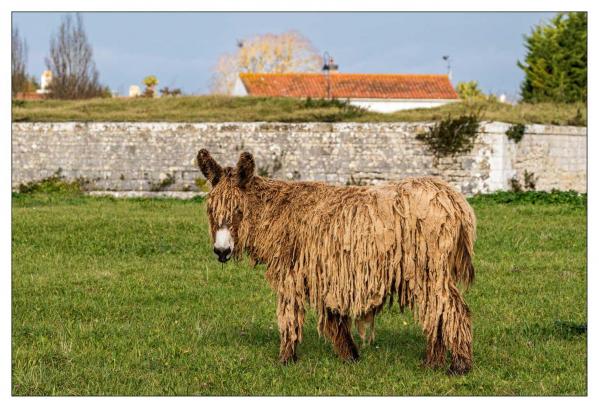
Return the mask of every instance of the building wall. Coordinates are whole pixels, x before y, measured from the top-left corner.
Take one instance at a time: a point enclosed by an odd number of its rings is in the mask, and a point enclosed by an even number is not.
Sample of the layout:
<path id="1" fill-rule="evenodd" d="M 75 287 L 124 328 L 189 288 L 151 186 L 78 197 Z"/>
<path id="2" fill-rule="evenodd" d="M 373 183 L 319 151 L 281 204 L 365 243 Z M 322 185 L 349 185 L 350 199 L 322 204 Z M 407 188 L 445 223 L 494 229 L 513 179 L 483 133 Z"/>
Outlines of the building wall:
<path id="1" fill-rule="evenodd" d="M 233 96 L 247 96 L 248 94 L 246 89 L 243 83 L 239 77 L 237 77 L 234 86 L 232 93 Z"/>
<path id="2" fill-rule="evenodd" d="M 384 100 L 350 99 L 350 104 L 357 106 L 362 107 L 371 111 L 386 113 L 396 112 L 402 110 L 422 108 L 431 108 L 441 106 L 450 103 L 458 102 L 455 100 L 412 100 L 408 99 L 404 100 Z"/>
<path id="3" fill-rule="evenodd" d="M 488 123 L 481 126 L 479 139 L 470 153 L 448 158 L 435 158 L 426 145 L 414 138 L 428 126 L 423 123 L 308 123 L 300 124 L 268 123 L 13 123 L 12 128 L 12 187 L 16 188 L 22 183 L 49 177 L 59 170 L 66 179 L 84 178 L 90 190 L 137 191 L 165 190 L 170 191 L 197 191 L 195 181 L 202 178 L 194 160 L 199 148 L 207 148 L 222 165 L 234 165 L 241 151 L 250 151 L 255 155 L 258 173 L 284 179 L 317 180 L 343 185 L 350 183 L 376 184 L 411 176 L 436 175 L 444 178 L 466 194 L 509 189 L 511 177 L 517 177 L 522 183 L 525 171 L 535 174 L 538 189 L 571 189 L 586 192 L 586 128 L 528 125 L 524 139 L 517 144 L 507 139 L 505 132 L 510 125 L 499 123 Z"/>

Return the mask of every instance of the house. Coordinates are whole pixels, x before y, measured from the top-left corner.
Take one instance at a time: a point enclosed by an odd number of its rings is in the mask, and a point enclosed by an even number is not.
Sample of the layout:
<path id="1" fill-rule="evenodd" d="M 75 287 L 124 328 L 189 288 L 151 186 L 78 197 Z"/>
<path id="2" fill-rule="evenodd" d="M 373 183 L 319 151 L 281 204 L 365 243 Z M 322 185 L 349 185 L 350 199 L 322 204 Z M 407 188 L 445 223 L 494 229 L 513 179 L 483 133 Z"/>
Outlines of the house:
<path id="1" fill-rule="evenodd" d="M 129 87 L 129 91 L 128 96 L 131 97 L 137 97 L 141 96 L 141 91 L 139 86 L 137 85 L 132 85 Z"/>
<path id="2" fill-rule="evenodd" d="M 50 91 L 50 85 L 52 81 L 52 72 L 49 70 L 45 70 L 41 75 L 41 88 L 33 91 L 17 92 L 14 96 L 15 99 L 20 100 L 26 100 L 30 101 L 47 99 L 49 95 Z"/>
<path id="3" fill-rule="evenodd" d="M 40 80 L 41 78 L 41 88 L 35 91 L 39 94 L 46 94 L 50 93 L 50 84 L 51 86 L 53 76 L 52 75 L 52 71 L 48 70 L 44 70 L 42 74 Z"/>
<path id="4" fill-rule="evenodd" d="M 334 98 L 342 100 L 348 100 L 351 104 L 379 112 L 392 112 L 400 110 L 419 108 L 429 108 L 459 101 L 459 98 L 447 75 L 393 74 L 349 74 L 332 71 L 328 73 L 240 73 L 234 86 L 233 95 L 240 96 L 257 96 L 288 97 L 321 99 Z"/>

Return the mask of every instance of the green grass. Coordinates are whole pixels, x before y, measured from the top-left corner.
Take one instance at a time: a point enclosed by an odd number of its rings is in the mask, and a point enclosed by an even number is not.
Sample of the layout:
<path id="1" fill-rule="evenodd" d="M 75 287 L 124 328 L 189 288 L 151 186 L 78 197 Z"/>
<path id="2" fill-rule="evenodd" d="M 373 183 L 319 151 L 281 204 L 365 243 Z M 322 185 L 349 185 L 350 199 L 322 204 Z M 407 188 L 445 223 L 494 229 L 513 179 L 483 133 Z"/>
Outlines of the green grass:
<path id="1" fill-rule="evenodd" d="M 214 258 L 209 241 L 203 201 L 95 199 L 71 193 L 63 195 L 37 193 L 13 195 L 12 234 L 12 394 L 23 395 L 435 395 L 586 395 L 587 338 L 582 329 L 586 323 L 586 205 L 568 202 L 545 204 L 514 201 L 508 204 L 478 197 L 472 200 L 479 221 L 475 263 L 478 277 L 466 296 L 474 317 L 474 370 L 464 377 L 447 377 L 444 372 L 420 368 L 425 339 L 409 313 L 401 315 L 396 305 L 377 319 L 377 339 L 375 344 L 362 349 L 360 362 L 346 365 L 336 358 L 329 343 L 317 335 L 314 313 L 309 313 L 297 364 L 285 367 L 277 364 L 278 336 L 275 313 L 275 296 L 265 281 L 262 267 L 252 268 L 246 260 L 221 266 Z"/>
<path id="2" fill-rule="evenodd" d="M 460 115 L 474 111 L 483 106 L 483 120 L 513 123 L 531 123 L 586 126 L 587 116 L 587 107 L 582 104 L 519 104 L 515 106 L 493 102 L 455 103 L 436 108 L 408 110 L 390 114 L 374 113 L 347 106 L 342 101 L 303 100 L 287 98 L 239 97 L 213 96 L 168 97 L 154 99 L 140 98 L 124 98 L 79 100 L 13 101 L 12 118 L 14 122 L 51 122 L 80 121 L 84 122 L 105 121 L 123 122 L 132 121 L 201 122 L 254 122 L 258 121 L 275 122 L 401 122 L 434 121 L 446 118 L 448 114 Z"/>

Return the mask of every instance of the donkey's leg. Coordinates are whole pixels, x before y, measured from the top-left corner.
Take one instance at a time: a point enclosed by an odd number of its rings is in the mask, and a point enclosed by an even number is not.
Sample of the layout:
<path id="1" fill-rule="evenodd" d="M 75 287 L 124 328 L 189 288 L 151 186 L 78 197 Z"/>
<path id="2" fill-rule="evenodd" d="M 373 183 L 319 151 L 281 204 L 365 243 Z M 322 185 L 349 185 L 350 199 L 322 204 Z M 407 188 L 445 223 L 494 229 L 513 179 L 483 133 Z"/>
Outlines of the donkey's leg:
<path id="1" fill-rule="evenodd" d="M 451 363 L 448 374 L 464 374 L 470 371 L 472 367 L 472 337 L 471 318 L 470 311 L 458 289 L 454 286 L 450 284 L 450 295 L 446 305 L 446 309 L 444 313 L 443 327 L 442 334 L 445 345 L 451 352 Z"/>
<path id="2" fill-rule="evenodd" d="M 289 276 L 281 286 L 278 291 L 277 314 L 280 337 L 280 352 L 279 357 L 281 363 L 286 364 L 297 360 L 296 352 L 297 344 L 302 340 L 302 330 L 305 312 L 304 308 L 303 299 L 297 297 L 293 276 Z"/>
<path id="3" fill-rule="evenodd" d="M 442 316 L 437 325 L 436 333 L 434 330 L 428 333 L 427 334 L 427 346 L 425 359 L 423 363 L 424 366 L 434 369 L 443 367 L 445 363 L 446 355 L 447 350 L 445 346 L 442 334 Z"/>
<path id="4" fill-rule="evenodd" d="M 345 361 L 356 361 L 359 357 L 358 349 L 353 340 L 351 333 L 351 320 L 349 317 L 340 315 L 327 309 L 326 324 L 325 322 L 324 332 L 327 337 L 331 339 L 335 351 L 338 356 Z"/>

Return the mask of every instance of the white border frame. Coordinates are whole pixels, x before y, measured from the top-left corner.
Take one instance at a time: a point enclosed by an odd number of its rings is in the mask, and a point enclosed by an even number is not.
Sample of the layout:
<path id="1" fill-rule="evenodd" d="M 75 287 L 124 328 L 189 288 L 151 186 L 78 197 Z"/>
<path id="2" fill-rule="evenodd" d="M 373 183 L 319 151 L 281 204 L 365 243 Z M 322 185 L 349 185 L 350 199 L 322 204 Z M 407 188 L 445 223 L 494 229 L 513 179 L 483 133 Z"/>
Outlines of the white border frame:
<path id="1" fill-rule="evenodd" d="M 0 151 L 3 155 L 0 165 L 2 176 L 0 182 L 2 221 L 0 254 L 2 258 L 1 293 L 0 298 L 2 314 L 0 330 L 2 343 L 2 351 L 0 359 L 0 386 L 3 403 L 18 406 L 36 405 L 41 404 L 60 407 L 78 406 L 82 403 L 93 406 L 142 404 L 146 407 L 162 407 L 166 404 L 178 404 L 191 406 L 224 404 L 257 406 L 261 407 L 268 406 L 302 407 L 335 403 L 351 406 L 390 404 L 432 404 L 446 408 L 453 406 L 465 407 L 483 404 L 493 406 L 541 404 L 548 407 L 554 406 L 575 405 L 597 406 L 599 402 L 597 387 L 596 328 L 597 302 L 593 296 L 588 296 L 588 397 L 541 397 L 532 399 L 511 397 L 454 397 L 441 400 L 437 397 L 374 397 L 367 400 L 363 397 L 352 398 L 338 397 L 334 399 L 309 397 L 299 398 L 246 398 L 242 397 L 214 398 L 172 397 L 157 398 L 143 397 L 139 398 L 119 397 L 88 398 L 82 399 L 75 397 L 11 397 L 11 218 L 10 177 L 11 167 L 10 148 L 11 120 L 9 86 L 3 86 L 3 95 L 0 101 L 2 116 L 2 134 Z M 273 0 L 234 1 L 230 0 L 195 2 L 187 0 L 147 0 L 143 1 L 127 0 L 82 1 L 68 0 L 41 1 L 37 0 L 4 0 L 0 4 L 2 10 L 0 24 L 3 58 L 0 68 L 5 85 L 10 82 L 9 35 L 12 11 L 267 11 L 547 11 L 564 10 L 589 12 L 589 67 L 597 68 L 597 52 L 594 46 L 597 42 L 595 11 L 599 2 L 578 0 L 561 1 L 493 0 L 482 2 L 464 0 L 444 1 L 423 0 L 408 2 L 373 0 L 328 0 L 307 0 L 288 2 Z M 596 173 L 596 161 L 588 160 L 588 248 L 597 248 L 596 201 L 593 196 L 597 190 Z M 594 134 L 594 117 L 589 114 L 588 123 L 589 134 L 588 147 L 589 158 L 598 152 L 599 142 Z M 591 69 L 589 75 L 589 112 L 594 111 L 594 99 L 598 91 Z M 588 251 L 588 271 L 593 272 L 593 267 L 598 265 L 599 251 Z M 595 293 L 598 279 L 596 273 L 588 273 L 588 294 Z"/>

